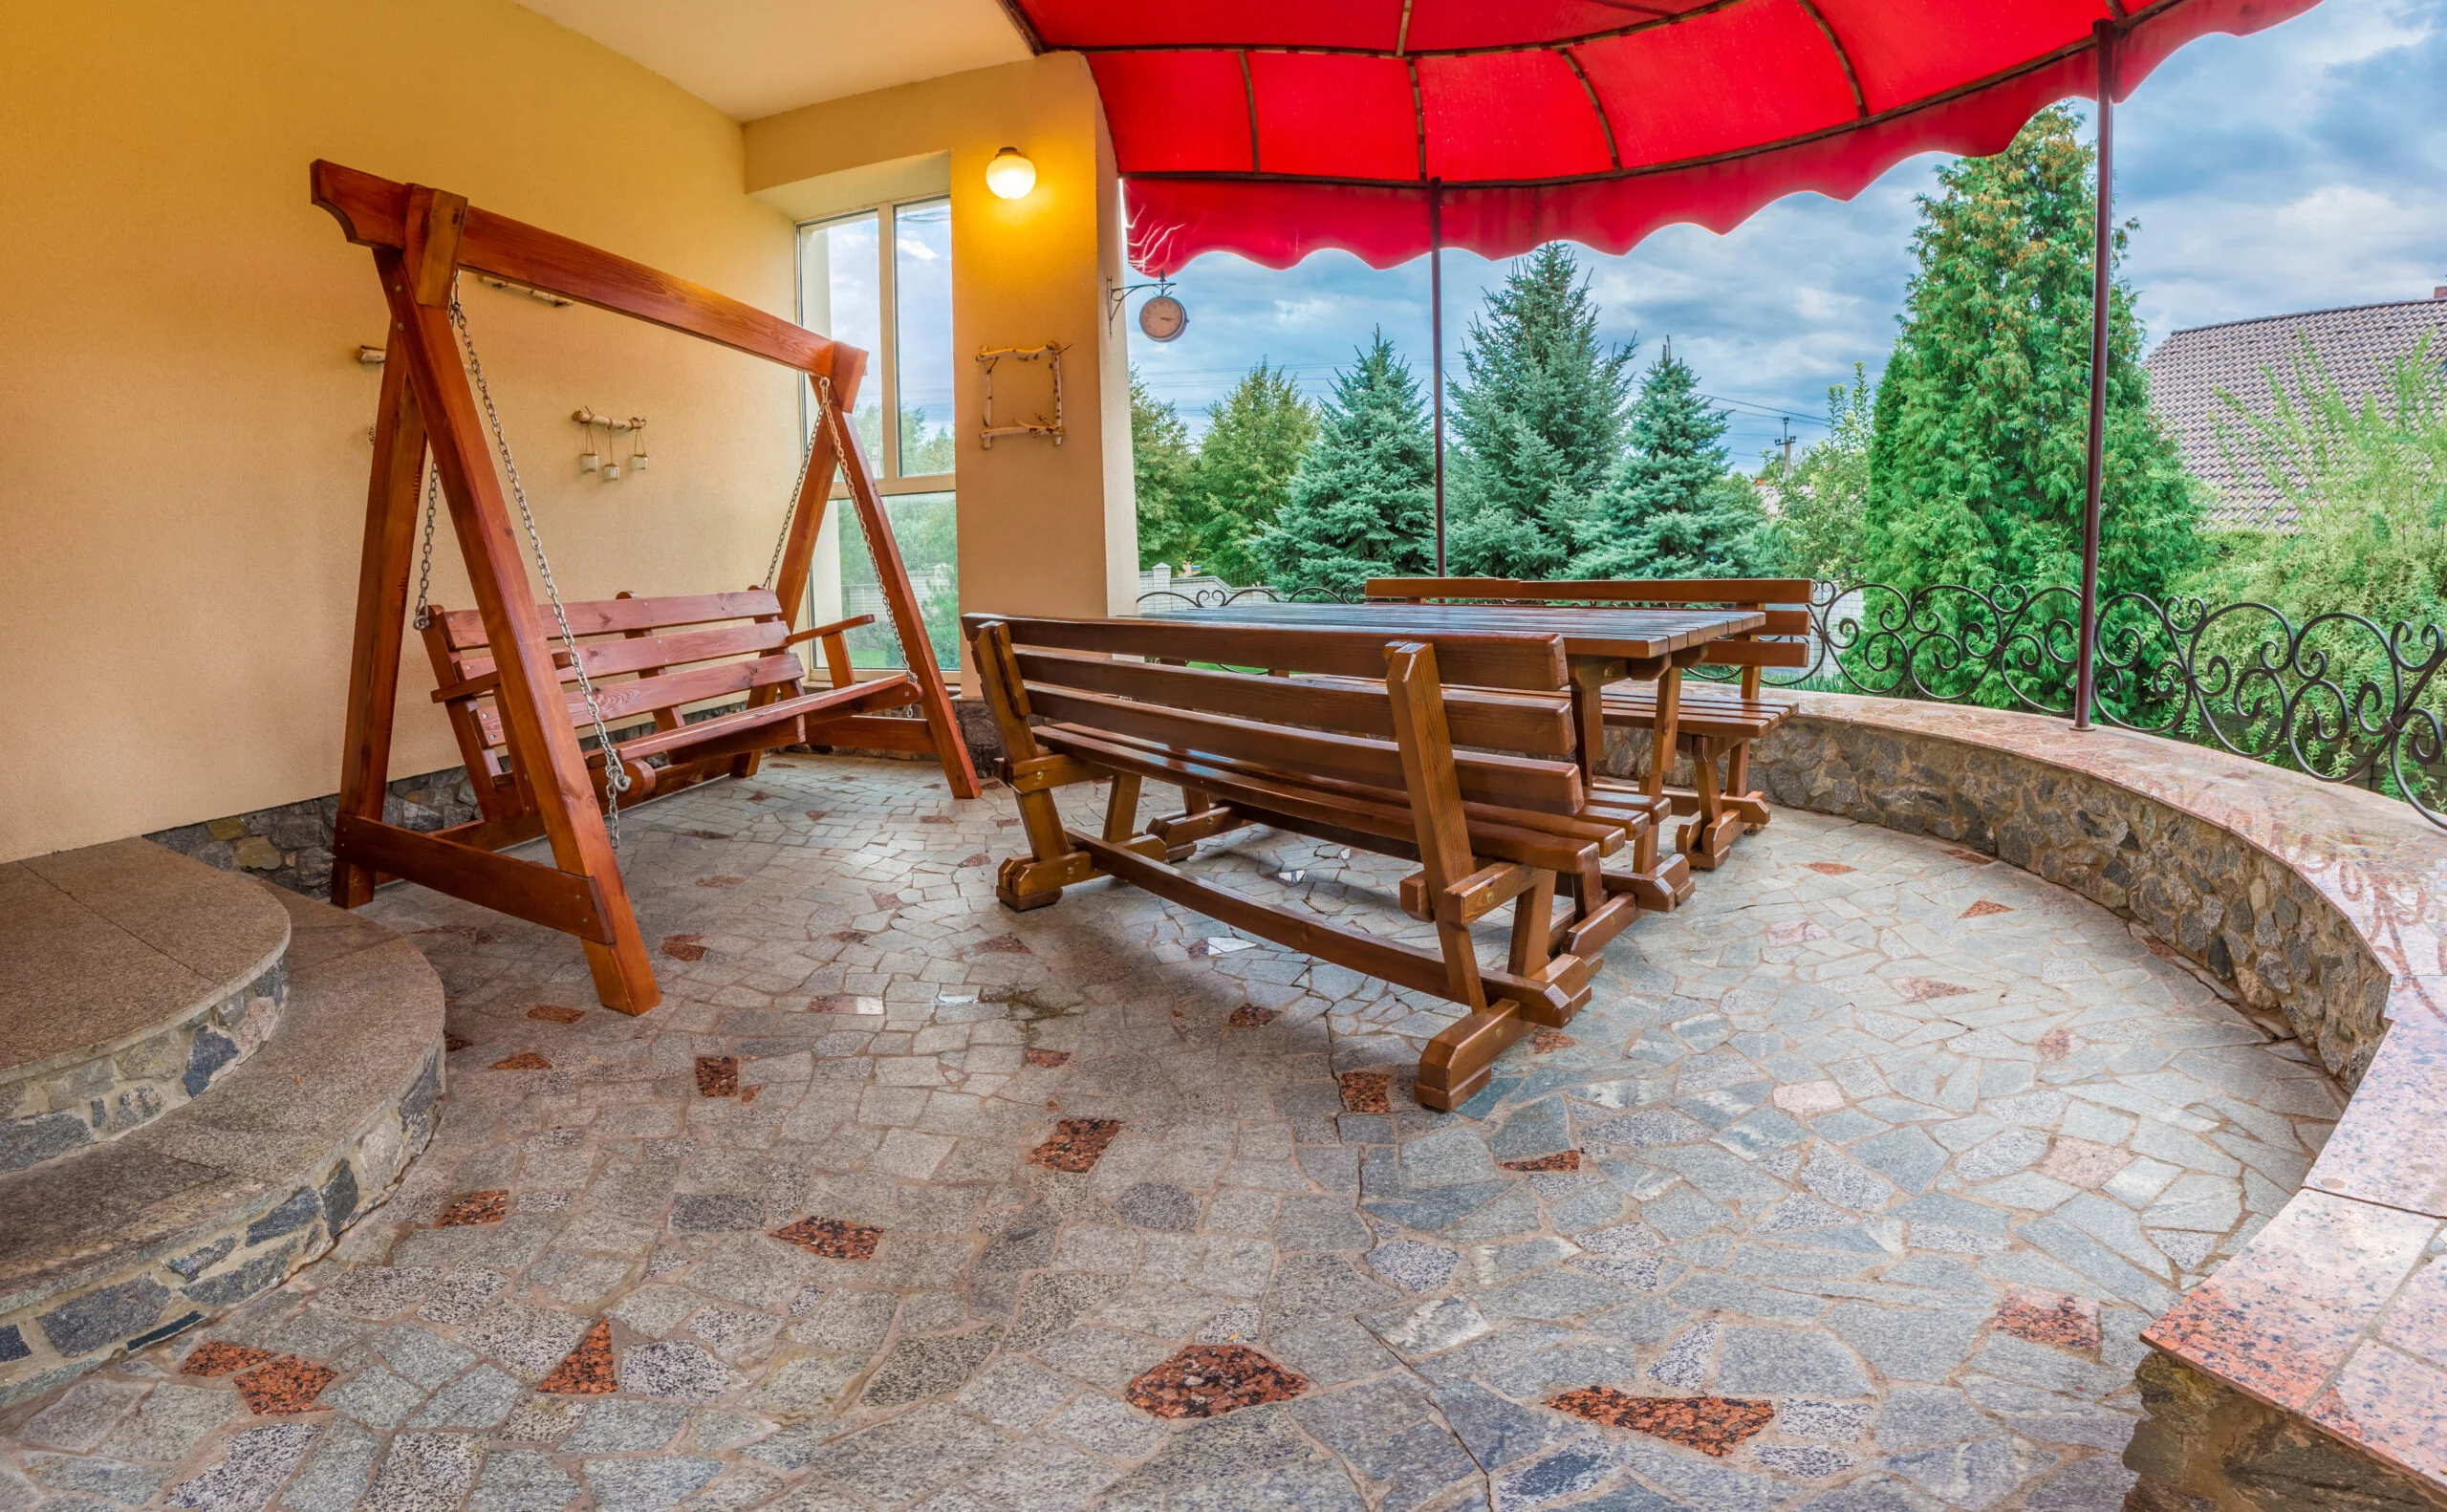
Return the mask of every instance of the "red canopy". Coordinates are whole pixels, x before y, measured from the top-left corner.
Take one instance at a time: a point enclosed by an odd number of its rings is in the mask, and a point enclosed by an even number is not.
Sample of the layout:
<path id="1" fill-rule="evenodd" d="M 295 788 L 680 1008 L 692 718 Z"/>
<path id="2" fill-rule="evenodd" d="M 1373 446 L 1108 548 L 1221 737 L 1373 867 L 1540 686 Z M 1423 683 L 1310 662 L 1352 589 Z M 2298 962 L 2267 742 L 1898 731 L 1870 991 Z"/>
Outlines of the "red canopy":
<path id="1" fill-rule="evenodd" d="M 1201 252 L 1224 248 L 1278 268 L 1332 246 L 1384 268 L 1431 248 L 1431 198 L 1438 200 L 1442 244 L 1505 257 L 1558 238 L 1620 252 L 1663 224 L 1685 221 L 1726 231 L 1771 200 L 1802 189 L 1848 199 L 1897 161 L 1920 151 L 1993 154 L 2042 106 L 2068 96 L 2095 96 L 2092 25 L 2114 21 L 2117 99 L 2181 44 L 2211 32 L 2250 32 L 2309 9 L 2309 0 L 1007 0 L 1043 46 L 1087 53 L 1102 96 L 1132 205 L 1132 262 L 1152 274 L 1171 273 Z"/>

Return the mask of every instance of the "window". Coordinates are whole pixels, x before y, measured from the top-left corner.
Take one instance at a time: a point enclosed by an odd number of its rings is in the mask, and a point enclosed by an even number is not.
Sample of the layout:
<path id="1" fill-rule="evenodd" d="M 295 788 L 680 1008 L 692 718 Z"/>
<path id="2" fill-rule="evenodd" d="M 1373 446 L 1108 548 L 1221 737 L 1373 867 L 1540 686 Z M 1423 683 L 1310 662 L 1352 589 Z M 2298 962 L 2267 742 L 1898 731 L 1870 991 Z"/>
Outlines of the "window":
<path id="1" fill-rule="evenodd" d="M 954 478 L 957 451 L 951 301 L 950 204 L 945 198 L 897 203 L 801 226 L 799 233 L 800 319 L 812 329 L 869 352 L 869 369 L 851 421 L 872 464 L 939 662 L 948 668 L 960 661 Z M 877 622 L 849 636 L 854 659 L 865 667 L 903 664 L 862 533 L 850 511 L 836 508 L 829 514 L 825 532 L 837 546 L 837 556 L 819 544 L 819 570 L 812 586 L 818 620 L 872 613 Z M 836 484 L 834 498 L 846 498 L 846 486 Z"/>

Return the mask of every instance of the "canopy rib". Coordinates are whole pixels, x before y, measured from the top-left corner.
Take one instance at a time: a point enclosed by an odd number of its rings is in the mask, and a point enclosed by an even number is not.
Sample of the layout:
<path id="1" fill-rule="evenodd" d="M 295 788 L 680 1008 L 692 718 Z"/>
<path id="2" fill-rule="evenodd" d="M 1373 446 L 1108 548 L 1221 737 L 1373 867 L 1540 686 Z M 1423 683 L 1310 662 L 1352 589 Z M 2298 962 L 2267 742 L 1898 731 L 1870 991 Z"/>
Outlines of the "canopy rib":
<path id="1" fill-rule="evenodd" d="M 1854 101 L 1857 119 L 1866 120 L 1871 113 L 1852 57 L 1829 19 L 1815 0 L 1795 0 L 1816 24 L 1841 68 Z"/>
<path id="2" fill-rule="evenodd" d="M 1622 167 L 1622 159 L 1612 121 L 1605 107 L 1585 69 L 1570 48 L 1557 49 L 1581 85 L 1603 132 L 1613 170 L 1619 171 Z"/>

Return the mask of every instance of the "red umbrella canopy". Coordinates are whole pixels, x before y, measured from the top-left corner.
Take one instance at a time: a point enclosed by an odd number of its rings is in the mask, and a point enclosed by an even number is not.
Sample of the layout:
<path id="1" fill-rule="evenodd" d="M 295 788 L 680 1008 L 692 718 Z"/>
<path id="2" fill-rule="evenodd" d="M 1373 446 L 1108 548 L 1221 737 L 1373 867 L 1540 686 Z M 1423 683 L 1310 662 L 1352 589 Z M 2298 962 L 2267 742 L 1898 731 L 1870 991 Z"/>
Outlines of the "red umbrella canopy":
<path id="1" fill-rule="evenodd" d="M 1087 54 L 1105 105 L 1133 212 L 1132 261 L 1149 273 L 1169 274 L 1204 250 L 1227 249 L 1278 268 L 1332 246 L 1384 268 L 1443 244 L 1505 257 L 1559 238 L 1621 252 L 1661 225 L 1687 220 L 1723 232 L 1776 197 L 1803 189 L 1848 199 L 1897 161 L 1917 152 L 1995 153 L 2046 103 L 2096 92 L 2094 25 L 2112 25 L 2117 99 L 2181 44 L 2211 32 L 2247 33 L 2306 10 L 2313 0 L 1007 0 L 1045 47 Z"/>

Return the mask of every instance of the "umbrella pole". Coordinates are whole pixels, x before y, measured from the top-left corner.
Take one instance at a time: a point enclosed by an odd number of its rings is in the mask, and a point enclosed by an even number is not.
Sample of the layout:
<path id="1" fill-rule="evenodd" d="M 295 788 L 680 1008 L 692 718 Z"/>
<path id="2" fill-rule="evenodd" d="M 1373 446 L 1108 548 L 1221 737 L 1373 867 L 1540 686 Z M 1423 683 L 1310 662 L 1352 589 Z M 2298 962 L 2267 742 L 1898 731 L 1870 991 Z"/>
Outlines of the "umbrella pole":
<path id="1" fill-rule="evenodd" d="M 1446 574 L 1446 522 L 1443 351 L 1441 318 L 1441 278 L 1440 185 L 1432 180 L 1429 186 L 1431 255 L 1431 313 L 1433 444 L 1434 448 L 1436 575 L 1440 577 Z"/>
<path id="2" fill-rule="evenodd" d="M 2073 729 L 2090 730 L 2094 699 L 2098 582 L 2111 284 L 2111 255 L 2113 216 L 2111 198 L 2111 127 L 2115 26 L 2101 20 L 2092 28 L 2098 67 L 2093 324 L 2091 338 L 2083 557 Z"/>

